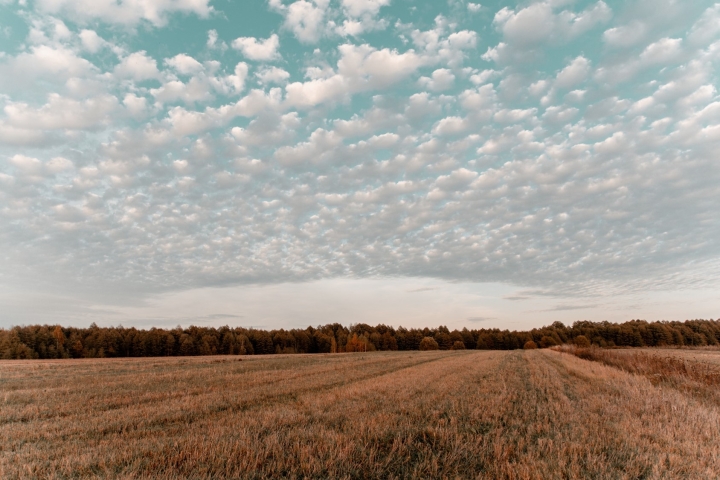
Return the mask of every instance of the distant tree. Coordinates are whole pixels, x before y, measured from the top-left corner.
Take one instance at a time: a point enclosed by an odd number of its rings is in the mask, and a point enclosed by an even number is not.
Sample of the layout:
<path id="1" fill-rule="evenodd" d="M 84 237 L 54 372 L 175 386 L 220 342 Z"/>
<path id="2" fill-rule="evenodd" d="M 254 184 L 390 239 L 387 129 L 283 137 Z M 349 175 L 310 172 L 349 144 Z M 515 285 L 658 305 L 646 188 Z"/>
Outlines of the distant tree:
<path id="1" fill-rule="evenodd" d="M 57 326 L 56 326 L 53 332 L 53 337 L 55 338 L 56 342 L 56 348 L 60 351 L 64 344 L 66 339 L 62 329 L 59 325 Z"/>
<path id="2" fill-rule="evenodd" d="M 437 342 L 433 337 L 427 336 L 421 340 L 419 347 L 420 350 L 438 350 L 439 346 Z"/>
<path id="3" fill-rule="evenodd" d="M 386 331 L 386 332 L 382 334 L 380 341 L 380 350 L 398 350 L 398 345 L 397 341 L 390 331 Z"/>
<path id="4" fill-rule="evenodd" d="M 186 356 L 195 354 L 195 347 L 194 342 L 191 336 L 187 334 L 183 333 L 180 338 L 180 342 L 179 351 L 180 355 Z"/>
<path id="5" fill-rule="evenodd" d="M 503 350 L 536 347 L 545 347 L 573 342 L 579 345 L 616 346 L 658 346 L 667 345 L 690 346 L 718 345 L 720 341 L 720 320 L 690 320 L 683 322 L 647 322 L 642 319 L 622 323 L 578 321 L 570 327 L 559 322 L 526 332 L 492 329 L 449 331 L 446 327 L 415 329 L 395 328 L 380 324 L 375 327 L 365 324 L 358 324 L 347 328 L 338 323 L 302 329 L 269 331 L 227 327 L 213 328 L 192 326 L 186 329 L 179 327 L 169 330 L 154 328 L 147 330 L 118 327 L 63 328 L 58 325 L 33 325 L 0 330 L 0 358 L 9 358 L 130 357 L 173 355 L 281 353 L 301 353 L 388 350 L 451 349 L 459 347 L 455 342 L 462 342 L 466 348 Z M 435 343 L 427 341 L 420 347 L 425 337 L 430 337 Z"/>
<path id="6" fill-rule="evenodd" d="M 250 355 L 254 354 L 254 349 L 248 337 L 244 334 L 237 334 L 236 337 L 236 341 L 238 345 L 238 349 L 237 350 L 238 354 L 243 355 Z"/>
<path id="7" fill-rule="evenodd" d="M 363 337 L 359 337 L 355 332 L 348 341 L 346 345 L 346 352 L 364 352 L 368 351 L 368 342 Z"/>
<path id="8" fill-rule="evenodd" d="M 452 346 L 453 342 L 450 336 L 450 334 L 443 331 L 440 331 L 434 335 L 434 339 L 438 345 L 440 350 L 449 350 Z M 444 329 L 447 330 L 447 328 Z"/>
<path id="9" fill-rule="evenodd" d="M 588 348 L 592 345 L 591 344 L 587 337 L 583 335 L 582 335 L 575 337 L 574 342 L 575 345 L 581 348 Z"/>
<path id="10" fill-rule="evenodd" d="M 460 342 L 459 340 L 454 342 L 451 348 L 451 350 L 465 350 L 466 348 L 465 344 L 461 341 Z"/>
<path id="11" fill-rule="evenodd" d="M 73 358 L 83 358 L 83 345 L 78 334 L 73 334 L 70 338 L 69 346 L 69 350 Z"/>
<path id="12" fill-rule="evenodd" d="M 463 342 L 468 349 L 475 349 L 477 344 L 476 340 L 472 332 L 467 329 L 468 328 L 463 328 L 462 332 L 461 333 Z"/>
<path id="13" fill-rule="evenodd" d="M 536 343 L 534 341 L 530 340 L 524 344 L 523 348 L 527 350 L 532 349 L 537 349 L 538 347 Z"/>

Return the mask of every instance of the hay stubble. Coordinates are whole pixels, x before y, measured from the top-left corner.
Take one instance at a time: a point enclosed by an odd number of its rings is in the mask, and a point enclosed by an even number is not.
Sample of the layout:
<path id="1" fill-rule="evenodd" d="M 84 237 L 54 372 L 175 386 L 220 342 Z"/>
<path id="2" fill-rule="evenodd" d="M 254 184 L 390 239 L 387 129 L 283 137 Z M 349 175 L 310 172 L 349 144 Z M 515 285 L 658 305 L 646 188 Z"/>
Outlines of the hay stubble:
<path id="1" fill-rule="evenodd" d="M 293 478 L 713 478 L 720 469 L 720 407 L 615 368 L 553 351 L 432 352 L 265 356 L 261 357 L 227 357 L 5 362 L 0 365 L 0 477 L 5 478 L 66 478 L 89 477 L 128 478 Z"/>

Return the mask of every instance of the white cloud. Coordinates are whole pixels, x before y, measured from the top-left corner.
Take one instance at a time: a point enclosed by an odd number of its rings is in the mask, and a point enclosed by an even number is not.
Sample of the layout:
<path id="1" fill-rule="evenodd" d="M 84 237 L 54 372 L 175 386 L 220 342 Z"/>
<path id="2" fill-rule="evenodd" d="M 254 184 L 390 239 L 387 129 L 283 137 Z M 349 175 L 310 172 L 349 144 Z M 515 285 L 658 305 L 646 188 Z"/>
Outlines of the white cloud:
<path id="1" fill-rule="evenodd" d="M 643 40 L 647 33 L 647 28 L 644 23 L 637 21 L 628 25 L 625 25 L 608 29 L 603 33 L 603 39 L 606 44 L 612 47 L 617 47 L 626 48 L 637 44 Z"/>
<path id="2" fill-rule="evenodd" d="M 239 37 L 232 42 L 232 47 L 241 51 L 246 58 L 257 61 L 267 61 L 274 60 L 279 58 L 278 50 L 279 44 L 279 38 L 277 34 L 273 34 L 265 40 L 260 40 L 253 37 Z"/>
<path id="3" fill-rule="evenodd" d="M 276 150 L 275 154 L 275 158 L 284 165 L 295 165 L 307 162 L 320 163 L 328 159 L 327 155 L 342 143 L 342 140 L 336 133 L 319 128 L 312 133 L 308 141 L 291 147 L 282 147 Z"/>
<path id="4" fill-rule="evenodd" d="M 460 101 L 463 108 L 467 110 L 476 111 L 493 106 L 497 101 L 497 96 L 493 84 L 486 84 L 475 90 L 465 90 L 460 96 Z"/>
<path id="5" fill-rule="evenodd" d="M 595 27 L 609 21 L 612 16 L 612 10 L 601 0 L 581 12 L 577 13 L 567 9 L 557 12 L 556 8 L 565 4 L 565 2 L 551 2 L 547 1 L 534 3 L 529 6 L 516 11 L 506 7 L 497 12 L 492 23 L 502 34 L 503 40 L 494 47 L 489 47 L 487 51 L 482 58 L 486 60 L 501 63 L 524 63 L 532 58 L 532 53 L 548 42 L 564 42 L 575 38 L 585 33 Z"/>
<path id="6" fill-rule="evenodd" d="M 111 113 L 119 106 L 115 96 L 107 95 L 82 101 L 65 98 L 57 94 L 51 94 L 48 99 L 48 103 L 39 108 L 34 108 L 24 103 L 12 103 L 4 107 L 8 124 L 16 128 L 31 129 L 68 129 L 73 130 L 94 129 L 103 126 L 109 122 Z"/>
<path id="7" fill-rule="evenodd" d="M 468 122 L 462 118 L 453 116 L 451 117 L 447 117 L 438 121 L 432 130 L 432 133 L 440 135 L 454 135 L 465 131 L 468 127 Z"/>
<path id="8" fill-rule="evenodd" d="M 39 173 L 42 167 L 42 162 L 36 158 L 23 155 L 17 154 L 9 159 L 10 164 L 11 164 L 16 168 L 25 173 Z"/>
<path id="9" fill-rule="evenodd" d="M 157 64 L 155 60 L 147 55 L 145 51 L 139 51 L 131 54 L 122 59 L 120 63 L 115 67 L 114 72 L 118 78 L 128 78 L 140 81 L 159 78 L 160 74 L 157 68 Z"/>
<path id="10" fill-rule="evenodd" d="M 123 104 L 131 115 L 136 118 L 142 118 L 145 114 L 147 110 L 147 99 L 144 97 L 139 97 L 135 94 L 127 93 L 123 100 Z"/>
<path id="11" fill-rule="evenodd" d="M 292 3 L 288 6 L 283 5 L 280 0 L 270 0 L 269 3 L 272 8 L 284 15 L 285 19 L 285 27 L 289 29 L 293 32 L 297 39 L 304 43 L 316 43 L 324 33 L 325 24 L 324 23 L 326 11 L 329 4 L 329 0 L 312 0 L 314 1 L 300 0 Z"/>
<path id="12" fill-rule="evenodd" d="M 79 34 L 80 39 L 84 49 L 91 53 L 96 53 L 108 44 L 105 40 L 100 37 L 95 31 L 87 29 L 83 29 Z"/>
<path id="13" fill-rule="evenodd" d="M 682 39 L 663 38 L 647 46 L 640 55 L 640 61 L 645 64 L 664 64 L 669 62 L 678 58 L 681 52 Z"/>
<path id="14" fill-rule="evenodd" d="M 390 4 L 390 0 L 342 0 L 342 6 L 347 15 L 354 17 L 360 17 L 364 15 L 369 15 L 374 16 L 378 14 L 381 7 L 386 6 Z"/>
<path id="15" fill-rule="evenodd" d="M 701 17 L 692 27 L 687 40 L 696 45 L 707 45 L 720 36 L 720 4 L 717 3 L 711 7 L 707 8 Z"/>
<path id="16" fill-rule="evenodd" d="M 249 68 L 247 64 L 243 62 L 239 62 L 234 69 L 234 74 L 224 77 L 220 85 L 229 85 L 229 90 L 233 93 L 240 93 L 244 88 L 246 79 L 248 74 Z"/>
<path id="17" fill-rule="evenodd" d="M 476 13 L 480 11 L 482 9 L 482 5 L 478 3 L 476 3 L 468 2 L 467 7 L 468 11 L 472 13 Z"/>
<path id="18" fill-rule="evenodd" d="M 73 169 L 74 165 L 72 161 L 62 157 L 53 157 L 45 164 L 45 168 L 50 174 L 55 174 Z"/>
<path id="19" fill-rule="evenodd" d="M 291 75 L 283 69 L 276 67 L 271 67 L 262 69 L 255 74 L 261 83 L 266 84 L 285 84 Z"/>
<path id="20" fill-rule="evenodd" d="M 54 47 L 43 45 L 31 47 L 29 52 L 24 52 L 14 57 L 9 57 L 7 61 L 0 64 L 0 86 L 10 86 L 27 88 L 27 82 L 33 82 L 39 79 L 54 82 L 65 82 L 72 77 L 87 77 L 97 72 L 97 68 L 87 60 L 79 56 L 71 50 L 60 46 Z"/>
<path id="21" fill-rule="evenodd" d="M 202 64 L 190 56 L 185 54 L 179 54 L 173 57 L 165 59 L 163 63 L 173 68 L 179 73 L 183 75 L 195 75 L 203 70 Z"/>
<path id="22" fill-rule="evenodd" d="M 398 82 L 413 73 L 427 61 L 412 50 L 401 53 L 388 49 L 378 50 L 366 44 L 358 46 L 346 44 L 338 48 L 341 57 L 337 65 L 337 72 L 323 78 L 319 78 L 304 82 L 295 82 L 286 86 L 287 102 L 289 106 L 304 107 L 316 105 L 327 101 L 338 100 L 357 92 L 387 87 Z"/>
<path id="23" fill-rule="evenodd" d="M 209 101 L 213 99 L 208 82 L 203 79 L 193 77 L 186 83 L 177 80 L 173 80 L 166 82 L 158 89 L 151 89 L 150 93 L 154 96 L 157 101 L 162 103 L 175 102 L 180 100 L 187 104 Z"/>
<path id="24" fill-rule="evenodd" d="M 595 5 L 578 14 L 567 10 L 555 13 L 552 2 L 538 2 L 516 12 L 506 7 L 496 13 L 493 23 L 501 30 L 506 41 L 522 46 L 530 46 L 538 42 L 543 42 L 554 36 L 572 38 L 581 34 L 597 25 L 608 21 L 612 14 L 610 9 L 603 1 L 598 1 Z"/>
<path id="25" fill-rule="evenodd" d="M 133 25 L 144 20 L 158 26 L 165 25 L 168 15 L 175 12 L 192 13 L 206 18 L 212 10 L 208 0 L 56 0 L 36 0 L 37 8 L 44 13 L 65 15 L 76 20 L 86 21 L 101 20 L 107 23 Z"/>
<path id="26" fill-rule="evenodd" d="M 573 60 L 570 64 L 558 73 L 555 82 L 555 86 L 559 88 L 566 88 L 573 87 L 583 82 L 587 77 L 590 71 L 590 61 L 583 56 L 579 56 Z"/>
<path id="27" fill-rule="evenodd" d="M 519 122 L 533 118 L 537 112 L 537 108 L 531 108 L 529 109 L 503 109 L 497 112 L 494 116 L 494 120 L 500 123 L 514 123 Z"/>
<path id="28" fill-rule="evenodd" d="M 505 7 L 497 12 L 494 18 L 494 23 L 499 26 L 505 38 L 509 41 L 522 45 L 529 45 L 544 40 L 553 33 L 554 21 L 554 15 L 550 4 L 540 2 L 515 12 L 507 7 Z"/>
<path id="29" fill-rule="evenodd" d="M 547 108 L 542 116 L 543 120 L 551 123 L 558 124 L 565 124 L 575 117 L 576 117 L 579 112 L 579 109 L 572 107 L 552 106 Z"/>
<path id="30" fill-rule="evenodd" d="M 421 77 L 418 81 L 419 86 L 422 88 L 426 88 L 433 91 L 441 91 L 446 90 L 452 87 L 454 83 L 455 77 L 449 69 L 437 69 L 432 73 L 431 78 L 427 77 Z"/>

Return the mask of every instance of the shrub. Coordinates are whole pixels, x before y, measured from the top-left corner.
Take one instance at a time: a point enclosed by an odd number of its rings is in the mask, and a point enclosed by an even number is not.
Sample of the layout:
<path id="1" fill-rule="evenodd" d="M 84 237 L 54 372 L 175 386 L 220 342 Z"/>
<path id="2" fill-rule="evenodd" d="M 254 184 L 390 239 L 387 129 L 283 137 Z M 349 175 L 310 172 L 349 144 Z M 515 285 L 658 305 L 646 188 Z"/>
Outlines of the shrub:
<path id="1" fill-rule="evenodd" d="M 525 343 L 523 348 L 526 349 L 537 349 L 537 345 L 534 341 L 530 340 Z"/>
<path id="2" fill-rule="evenodd" d="M 461 341 L 455 341 L 452 346 L 451 349 L 452 350 L 462 350 L 466 349 L 466 348 L 465 344 Z"/>
<path id="3" fill-rule="evenodd" d="M 427 336 L 422 339 L 420 343 L 419 348 L 421 350 L 438 350 L 439 346 L 437 342 L 434 338 Z"/>
<path id="4" fill-rule="evenodd" d="M 575 345 L 576 345 L 581 348 L 589 348 L 591 344 L 587 337 L 583 335 L 577 336 L 574 340 Z"/>

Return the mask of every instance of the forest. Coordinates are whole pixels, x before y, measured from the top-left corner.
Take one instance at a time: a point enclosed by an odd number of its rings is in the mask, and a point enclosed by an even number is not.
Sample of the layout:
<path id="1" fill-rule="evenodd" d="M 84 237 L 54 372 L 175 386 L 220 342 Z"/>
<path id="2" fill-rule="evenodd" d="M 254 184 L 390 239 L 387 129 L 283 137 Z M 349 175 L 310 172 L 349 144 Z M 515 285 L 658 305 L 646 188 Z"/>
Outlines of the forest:
<path id="1" fill-rule="evenodd" d="M 59 325 L 16 326 L 10 329 L 0 329 L 0 359 L 30 359 L 231 355 L 356 352 L 360 351 L 477 349 L 482 350 L 509 350 L 527 348 L 547 348 L 562 344 L 595 345 L 602 347 L 703 346 L 720 344 L 720 320 L 699 320 L 651 322 L 636 320 L 621 323 L 579 321 L 568 327 L 561 322 L 528 331 L 513 331 L 496 329 L 450 330 L 446 327 L 417 329 L 395 328 L 384 325 L 357 324 L 346 327 L 338 323 L 302 329 L 269 330 L 223 327 L 218 328 L 194 326 L 187 328 L 162 329 L 154 328 L 148 330 L 119 327 L 99 327 L 93 323 L 89 328 L 63 327 Z"/>

